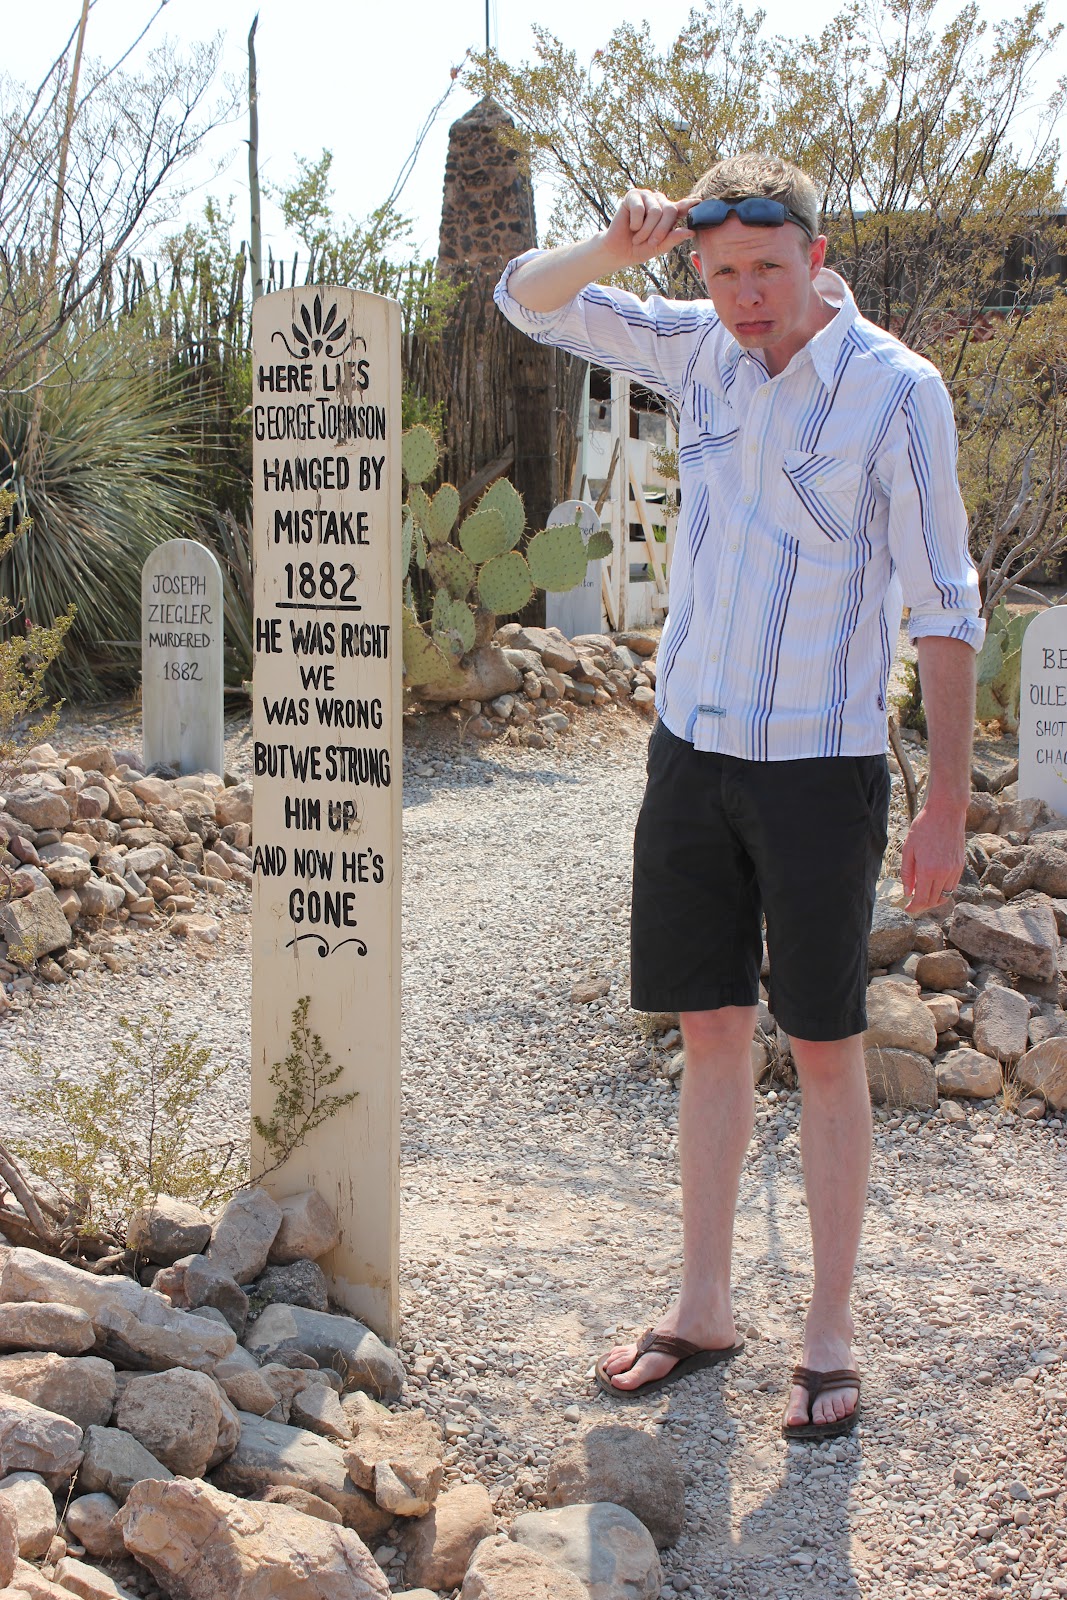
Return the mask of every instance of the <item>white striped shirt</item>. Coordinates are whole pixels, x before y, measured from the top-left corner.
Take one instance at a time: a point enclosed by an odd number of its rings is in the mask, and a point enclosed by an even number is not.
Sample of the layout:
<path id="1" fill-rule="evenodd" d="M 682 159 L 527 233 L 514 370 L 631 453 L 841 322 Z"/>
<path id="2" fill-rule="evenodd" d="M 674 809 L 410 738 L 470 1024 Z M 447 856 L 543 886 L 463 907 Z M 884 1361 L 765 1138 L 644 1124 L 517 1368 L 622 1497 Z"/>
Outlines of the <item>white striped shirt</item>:
<path id="1" fill-rule="evenodd" d="M 956 477 L 956 434 L 950 398 L 934 366 L 862 316 L 842 278 L 824 269 L 815 286 L 837 313 L 773 379 L 756 351 L 746 353 L 720 322 L 709 301 L 674 302 L 592 285 L 554 314 L 531 313 L 508 294 L 508 277 L 529 252 L 507 266 L 495 294 L 507 319 L 538 342 L 558 345 L 666 395 L 678 409 L 681 513 L 670 578 L 670 611 L 658 654 L 657 710 L 668 728 L 700 749 L 761 761 L 880 753 L 886 748 L 887 687 L 904 601 L 910 608 L 910 636 L 940 635 L 982 645 L 978 581 L 967 547 L 967 519 Z"/>

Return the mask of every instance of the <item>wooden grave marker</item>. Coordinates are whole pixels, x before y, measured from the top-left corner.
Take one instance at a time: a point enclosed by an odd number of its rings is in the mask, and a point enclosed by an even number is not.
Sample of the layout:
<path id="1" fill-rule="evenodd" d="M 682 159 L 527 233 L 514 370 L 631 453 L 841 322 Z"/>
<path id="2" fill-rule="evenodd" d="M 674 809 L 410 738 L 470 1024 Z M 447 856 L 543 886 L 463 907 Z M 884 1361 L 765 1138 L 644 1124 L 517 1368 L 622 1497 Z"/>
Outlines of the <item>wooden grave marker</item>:
<path id="1" fill-rule="evenodd" d="M 586 634 L 603 632 L 604 610 L 601 596 L 603 559 L 588 561 L 585 578 L 581 584 L 565 592 L 547 592 L 546 597 L 546 623 L 559 629 L 569 639 Z M 548 517 L 546 527 L 573 525 L 577 519 L 584 539 L 601 529 L 601 519 L 592 505 L 579 500 L 568 500 L 556 506 Z"/>
<path id="2" fill-rule="evenodd" d="M 253 314 L 253 438 L 255 586 L 252 1061 L 252 1114 L 269 1121 L 276 1092 L 270 1073 L 289 1053 L 294 1009 L 308 997 L 307 1025 L 343 1072 L 329 1093 L 357 1095 L 303 1143 L 265 1186 L 278 1198 L 314 1186 L 335 1211 L 343 1233 L 339 1244 L 323 1262 L 336 1300 L 388 1339 L 398 1332 L 398 1271 L 401 808 L 401 446 L 400 312 L 397 303 L 369 293 L 322 287 L 280 291 L 258 299 Z M 253 1163 L 263 1165 L 263 1143 L 253 1138 Z"/>
<path id="3" fill-rule="evenodd" d="M 1067 605 L 1056 605 L 1036 615 L 1026 628 L 1021 649 L 1020 718 L 1019 726 L 1019 797 L 1043 799 L 1058 815 L 1067 816 Z"/>
<path id="4" fill-rule="evenodd" d="M 152 550 L 142 569 L 142 707 L 143 757 L 146 769 L 162 762 L 184 774 L 206 771 L 223 774 L 223 599 L 221 570 L 214 554 L 195 539 L 171 539 Z"/>

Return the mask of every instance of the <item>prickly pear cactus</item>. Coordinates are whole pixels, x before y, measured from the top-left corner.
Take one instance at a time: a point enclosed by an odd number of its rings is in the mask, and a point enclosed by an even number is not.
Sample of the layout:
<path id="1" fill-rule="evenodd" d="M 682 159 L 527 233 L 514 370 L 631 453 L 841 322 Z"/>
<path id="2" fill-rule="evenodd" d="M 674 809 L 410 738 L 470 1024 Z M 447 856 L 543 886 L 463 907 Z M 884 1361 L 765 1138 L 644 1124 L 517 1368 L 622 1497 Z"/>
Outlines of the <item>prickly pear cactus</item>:
<path id="1" fill-rule="evenodd" d="M 462 549 L 475 564 L 480 565 L 512 548 L 503 517 L 497 509 L 480 507 L 465 519 L 459 530 L 459 540 Z"/>
<path id="2" fill-rule="evenodd" d="M 499 615 L 508 615 L 520 611 L 532 598 L 534 587 L 529 567 L 524 557 L 518 551 L 509 551 L 491 558 L 480 570 L 478 576 L 478 595 L 486 609 Z"/>
<path id="3" fill-rule="evenodd" d="M 526 551 L 533 583 L 550 592 L 565 592 L 582 583 L 585 577 L 587 562 L 586 548 L 577 524 L 547 529 L 535 535 Z"/>
<path id="4" fill-rule="evenodd" d="M 587 561 L 591 561 L 609 558 L 613 551 L 612 537 L 609 529 L 601 529 L 590 534 L 586 546 Z"/>
<path id="5" fill-rule="evenodd" d="M 987 624 L 987 635 L 977 661 L 976 717 L 984 721 L 998 721 L 1011 733 L 1018 728 L 1021 685 L 1021 645 L 1026 629 L 1036 612 L 1022 613 L 1013 617 L 1002 602 L 995 609 Z"/>
<path id="6" fill-rule="evenodd" d="M 432 475 L 437 464 L 438 450 L 434 436 L 428 428 L 420 424 L 405 431 L 402 436 L 401 455 L 403 472 L 411 485 L 420 484 Z"/>
<path id="7" fill-rule="evenodd" d="M 402 560 L 404 573 L 403 646 L 405 680 L 410 686 L 454 684 L 461 693 L 461 658 L 490 642 L 499 617 L 516 614 L 531 600 L 535 585 L 559 593 L 583 581 L 589 556 L 578 526 L 552 529 L 536 535 L 529 547 L 529 560 L 516 549 L 526 528 L 522 498 L 505 478 L 493 484 L 455 532 L 460 506 L 460 492 L 451 484 L 441 485 L 431 499 L 422 484 L 433 475 L 439 454 L 431 431 L 420 425 L 403 434 L 402 457 L 409 490 L 402 526 Z M 429 625 L 418 622 L 411 581 L 407 577 L 413 556 L 418 566 L 427 571 L 436 591 Z"/>

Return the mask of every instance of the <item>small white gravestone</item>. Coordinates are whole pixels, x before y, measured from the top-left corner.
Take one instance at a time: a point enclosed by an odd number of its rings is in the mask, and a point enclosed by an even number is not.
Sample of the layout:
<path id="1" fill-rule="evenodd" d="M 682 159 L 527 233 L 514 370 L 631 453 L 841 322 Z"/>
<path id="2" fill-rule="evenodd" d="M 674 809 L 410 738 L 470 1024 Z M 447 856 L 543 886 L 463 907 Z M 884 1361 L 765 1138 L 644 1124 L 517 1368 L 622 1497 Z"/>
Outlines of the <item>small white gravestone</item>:
<path id="1" fill-rule="evenodd" d="M 586 634 L 603 632 L 604 616 L 601 594 L 602 559 L 588 562 L 584 582 L 574 589 L 561 593 L 548 592 L 546 596 L 546 623 L 559 629 L 569 639 Z M 569 500 L 555 507 L 547 519 L 547 527 L 564 526 L 573 523 L 580 518 L 579 525 L 585 538 L 600 530 L 601 520 L 593 506 L 579 500 Z"/>
<path id="2" fill-rule="evenodd" d="M 253 718 L 252 1113 L 269 1122 L 278 1090 L 275 1067 L 289 1056 L 295 1019 L 306 1001 L 306 1030 L 319 1038 L 339 1076 L 329 1093 L 356 1097 L 311 1132 L 265 1186 L 279 1199 L 314 1186 L 333 1209 L 341 1228 L 341 1240 L 323 1261 L 334 1299 L 389 1339 L 398 1332 L 402 701 L 401 438 L 400 308 L 393 300 L 344 288 L 308 286 L 259 297 L 253 310 L 253 445 L 255 592 Z M 266 1155 L 258 1135 L 252 1142 L 254 1163 Z"/>
<path id="3" fill-rule="evenodd" d="M 1067 605 L 1057 605 L 1035 616 L 1027 628 L 1022 642 L 1019 738 L 1019 797 L 1043 799 L 1058 815 L 1067 816 Z"/>
<path id="4" fill-rule="evenodd" d="M 142 571 L 142 695 L 143 757 L 146 769 L 162 762 L 184 774 L 205 771 L 223 773 L 223 607 L 221 570 L 214 554 L 195 539 L 172 539 L 151 551 Z"/>

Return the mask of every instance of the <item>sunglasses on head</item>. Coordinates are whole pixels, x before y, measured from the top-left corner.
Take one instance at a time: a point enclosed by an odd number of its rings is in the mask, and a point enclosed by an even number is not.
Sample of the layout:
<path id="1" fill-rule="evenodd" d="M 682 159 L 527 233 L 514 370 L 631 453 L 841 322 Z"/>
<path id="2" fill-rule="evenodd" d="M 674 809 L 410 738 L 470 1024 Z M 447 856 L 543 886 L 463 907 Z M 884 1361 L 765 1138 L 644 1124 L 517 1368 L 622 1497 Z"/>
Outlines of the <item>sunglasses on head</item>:
<path id="1" fill-rule="evenodd" d="M 782 202 L 768 197 L 754 196 L 733 200 L 709 198 L 702 201 L 688 212 L 685 225 L 692 231 L 721 226 L 732 213 L 746 226 L 761 227 L 779 227 L 790 221 L 800 227 L 809 239 L 814 238 L 809 226 L 801 217 Z"/>

